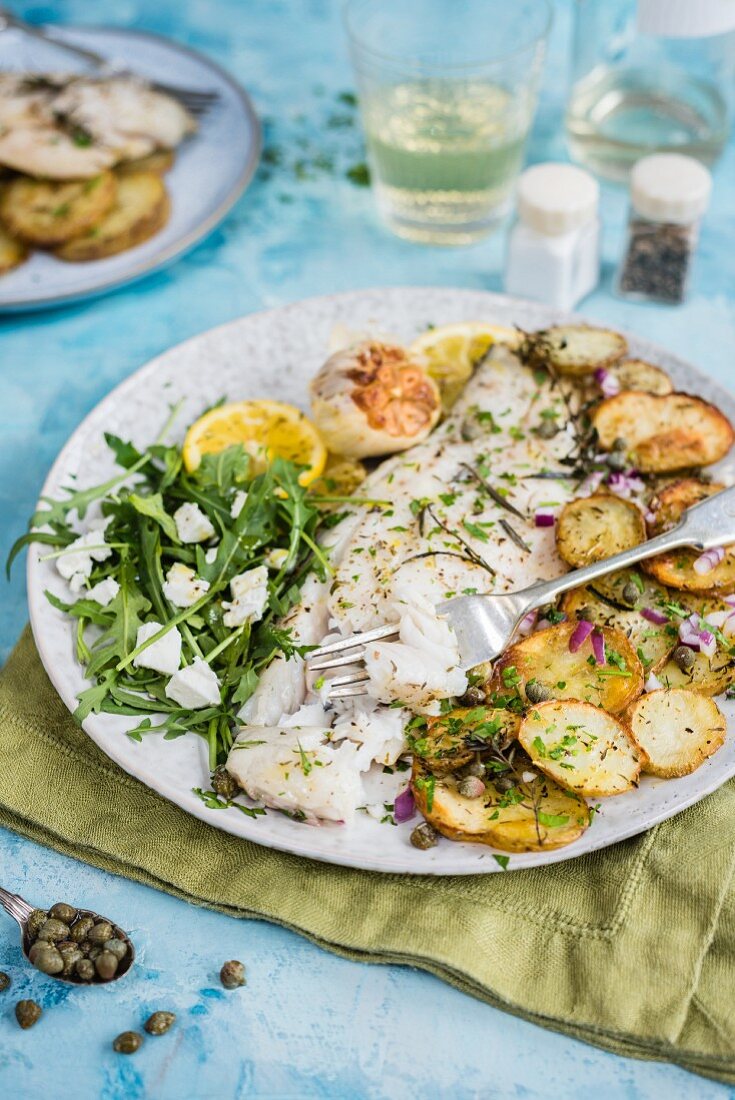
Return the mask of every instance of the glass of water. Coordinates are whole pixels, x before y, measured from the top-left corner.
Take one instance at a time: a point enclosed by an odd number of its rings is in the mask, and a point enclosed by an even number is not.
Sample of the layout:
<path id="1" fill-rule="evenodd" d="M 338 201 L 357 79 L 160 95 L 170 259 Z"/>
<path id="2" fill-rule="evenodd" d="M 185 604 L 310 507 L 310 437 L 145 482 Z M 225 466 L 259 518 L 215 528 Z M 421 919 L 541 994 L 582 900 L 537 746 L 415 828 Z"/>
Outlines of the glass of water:
<path id="1" fill-rule="evenodd" d="M 346 21 L 356 74 L 372 181 L 381 214 L 397 235 L 425 243 L 466 244 L 483 236 L 500 223 L 508 211 L 535 108 L 538 84 L 551 17 L 548 0 L 347 0 Z"/>

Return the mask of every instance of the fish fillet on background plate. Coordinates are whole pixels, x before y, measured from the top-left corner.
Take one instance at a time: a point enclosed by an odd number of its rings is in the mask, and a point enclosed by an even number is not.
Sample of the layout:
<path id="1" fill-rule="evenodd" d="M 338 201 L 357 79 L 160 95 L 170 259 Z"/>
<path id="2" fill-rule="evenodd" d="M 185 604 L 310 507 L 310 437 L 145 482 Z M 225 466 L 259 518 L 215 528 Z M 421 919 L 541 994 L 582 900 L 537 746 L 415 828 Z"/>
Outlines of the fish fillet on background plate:
<path id="1" fill-rule="evenodd" d="M 405 781 L 400 775 L 383 777 L 382 766 L 394 764 L 405 748 L 404 727 L 414 712 L 437 713 L 440 699 L 462 694 L 468 681 L 459 669 L 456 642 L 450 628 L 434 613 L 435 606 L 453 595 L 514 590 L 567 571 L 557 552 L 553 527 L 537 527 L 533 519 L 538 508 L 557 509 L 573 497 L 570 481 L 536 479 L 532 475 L 557 469 L 575 444 L 566 427 L 546 441 L 535 430 L 555 415 L 565 424 L 562 397 L 506 348 L 497 346 L 469 383 L 446 421 L 424 442 L 383 462 L 359 489 L 357 500 L 382 502 L 355 504 L 324 540 L 335 575 L 323 582 L 313 575 L 303 586 L 302 599 L 285 620 L 299 645 L 312 645 L 391 623 L 400 623 L 399 641 L 371 644 L 366 661 L 369 695 L 325 704 L 327 686 L 308 678 L 302 657 L 277 657 L 264 673 L 254 694 L 239 713 L 243 726 L 226 765 L 249 796 L 309 821 L 350 822 L 358 808 L 391 801 Z M 523 515 L 524 520 L 492 499 L 487 484 Z"/>

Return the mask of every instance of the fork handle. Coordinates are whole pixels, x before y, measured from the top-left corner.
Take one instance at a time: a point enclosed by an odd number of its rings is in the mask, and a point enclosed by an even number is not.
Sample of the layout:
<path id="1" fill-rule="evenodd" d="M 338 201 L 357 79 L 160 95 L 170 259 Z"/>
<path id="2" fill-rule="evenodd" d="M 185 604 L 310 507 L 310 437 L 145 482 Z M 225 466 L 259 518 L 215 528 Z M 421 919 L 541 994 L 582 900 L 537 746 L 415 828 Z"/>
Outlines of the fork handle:
<path id="1" fill-rule="evenodd" d="M 559 595 L 610 573 L 623 569 L 661 553 L 684 547 L 705 550 L 735 542 L 735 486 L 720 492 L 689 508 L 674 528 L 637 546 L 582 568 L 574 570 L 557 578 L 530 586 L 515 593 L 520 603 L 526 605 L 523 614 L 554 601 Z"/>
<path id="2" fill-rule="evenodd" d="M 111 67 L 108 59 L 95 51 L 68 42 L 55 36 L 52 32 L 40 26 L 28 23 L 6 8 L 0 8 L 0 30 L 11 28 L 18 29 L 29 36 L 53 45 L 75 55 L 99 68 L 104 67 Z"/>

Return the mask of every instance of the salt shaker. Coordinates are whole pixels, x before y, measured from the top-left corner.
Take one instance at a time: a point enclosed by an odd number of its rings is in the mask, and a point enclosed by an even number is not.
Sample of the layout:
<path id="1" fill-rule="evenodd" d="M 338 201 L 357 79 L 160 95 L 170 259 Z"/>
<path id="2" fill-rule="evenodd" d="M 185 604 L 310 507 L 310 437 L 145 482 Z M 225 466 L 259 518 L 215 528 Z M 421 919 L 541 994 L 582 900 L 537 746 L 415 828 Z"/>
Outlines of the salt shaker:
<path id="1" fill-rule="evenodd" d="M 505 274 L 505 289 L 507 293 L 540 301 L 561 309 L 569 309 L 596 287 L 599 277 L 599 242 L 600 228 L 598 215 L 599 187 L 594 178 L 582 169 L 567 164 L 547 163 L 528 168 L 520 177 L 517 195 L 517 219 L 509 235 Z"/>
<path id="2" fill-rule="evenodd" d="M 639 160 L 631 172 L 630 212 L 625 246 L 617 277 L 616 290 L 622 296 L 643 301 L 655 301 L 672 304 L 680 303 L 685 297 L 693 258 L 696 250 L 700 221 L 707 207 L 711 189 L 711 174 L 698 160 L 681 154 L 654 154 Z"/>

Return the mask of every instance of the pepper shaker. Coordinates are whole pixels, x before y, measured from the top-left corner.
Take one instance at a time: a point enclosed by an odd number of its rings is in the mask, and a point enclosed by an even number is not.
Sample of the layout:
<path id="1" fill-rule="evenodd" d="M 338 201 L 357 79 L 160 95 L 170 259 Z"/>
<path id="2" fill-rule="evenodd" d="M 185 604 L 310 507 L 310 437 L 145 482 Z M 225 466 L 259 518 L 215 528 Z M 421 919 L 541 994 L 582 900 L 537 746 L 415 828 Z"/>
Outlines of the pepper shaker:
<path id="1" fill-rule="evenodd" d="M 711 174 L 698 160 L 681 154 L 654 154 L 639 160 L 632 170 L 630 185 L 630 210 L 624 250 L 616 281 L 616 290 L 619 295 L 636 300 L 678 304 L 684 300 L 698 239 L 700 221 L 707 207 L 711 190 Z"/>

